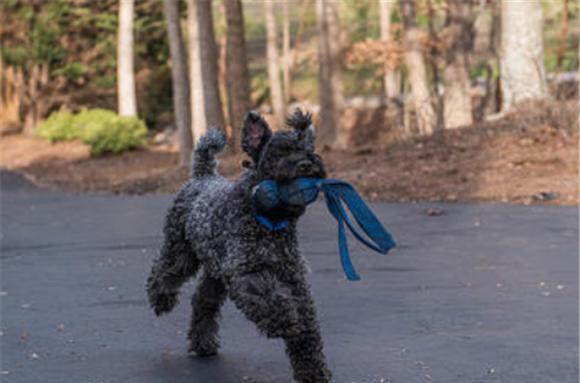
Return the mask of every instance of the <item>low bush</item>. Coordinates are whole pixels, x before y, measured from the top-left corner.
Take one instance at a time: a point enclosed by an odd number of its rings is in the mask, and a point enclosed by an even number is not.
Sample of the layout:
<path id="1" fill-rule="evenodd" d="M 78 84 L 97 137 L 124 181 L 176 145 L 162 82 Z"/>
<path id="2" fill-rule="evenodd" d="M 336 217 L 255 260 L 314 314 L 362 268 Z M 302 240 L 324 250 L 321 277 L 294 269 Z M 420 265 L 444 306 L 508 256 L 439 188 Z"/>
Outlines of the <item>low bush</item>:
<path id="1" fill-rule="evenodd" d="M 82 112 L 77 116 L 81 132 L 81 140 L 91 147 L 91 153 L 97 155 L 109 152 L 116 153 L 122 152 L 129 149 L 141 146 L 144 144 L 147 131 L 145 124 L 137 118 L 133 117 L 125 117 L 119 116 L 112 112 L 98 109 L 96 110 Z"/>
<path id="2" fill-rule="evenodd" d="M 54 142 L 74 139 L 79 138 L 79 132 L 74 123 L 74 117 L 71 113 L 64 111 L 54 113 L 46 120 L 39 125 L 36 132 L 41 138 Z"/>
<path id="3" fill-rule="evenodd" d="M 102 109 L 87 109 L 75 115 L 65 112 L 54 113 L 43 123 L 39 127 L 37 131 L 39 136 L 52 142 L 66 140 L 79 139 L 91 147 L 91 155 L 98 155 L 106 153 L 118 153 L 141 146 L 145 143 L 147 128 L 143 121 L 135 117 L 122 117 L 111 111 Z"/>

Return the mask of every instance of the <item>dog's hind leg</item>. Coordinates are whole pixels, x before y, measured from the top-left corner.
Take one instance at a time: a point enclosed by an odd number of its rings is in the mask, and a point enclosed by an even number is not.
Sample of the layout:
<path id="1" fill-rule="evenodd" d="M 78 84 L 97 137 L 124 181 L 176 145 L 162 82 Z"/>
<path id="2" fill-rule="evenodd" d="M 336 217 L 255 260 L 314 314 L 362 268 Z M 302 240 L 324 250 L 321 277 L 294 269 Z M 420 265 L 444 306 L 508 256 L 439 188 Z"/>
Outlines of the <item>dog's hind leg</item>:
<path id="1" fill-rule="evenodd" d="M 190 244 L 185 237 L 183 220 L 186 216 L 178 203 L 172 207 L 168 214 L 164 230 L 165 236 L 163 245 L 161 249 L 159 258 L 155 260 L 154 264 L 147 282 L 147 290 L 150 304 L 157 315 L 171 311 L 177 302 L 177 297 L 179 289 L 186 280 L 194 276 L 197 272 L 200 264 Z"/>
<path id="2" fill-rule="evenodd" d="M 220 309 L 223 304 L 227 294 L 225 286 L 221 281 L 205 275 L 200 279 L 195 293 L 192 298 L 192 309 L 193 309 L 189 334 L 190 345 L 189 351 L 199 356 L 206 356 L 215 355 L 219 346 L 219 338 L 218 333 L 219 325 Z"/>
<path id="3" fill-rule="evenodd" d="M 195 275 L 199 267 L 199 262 L 191 249 L 176 249 L 175 247 L 169 248 L 164 247 L 161 251 L 161 255 L 155 262 L 147 282 L 147 290 L 150 304 L 157 315 L 170 312 L 177 303 L 179 289 L 186 280 Z"/>

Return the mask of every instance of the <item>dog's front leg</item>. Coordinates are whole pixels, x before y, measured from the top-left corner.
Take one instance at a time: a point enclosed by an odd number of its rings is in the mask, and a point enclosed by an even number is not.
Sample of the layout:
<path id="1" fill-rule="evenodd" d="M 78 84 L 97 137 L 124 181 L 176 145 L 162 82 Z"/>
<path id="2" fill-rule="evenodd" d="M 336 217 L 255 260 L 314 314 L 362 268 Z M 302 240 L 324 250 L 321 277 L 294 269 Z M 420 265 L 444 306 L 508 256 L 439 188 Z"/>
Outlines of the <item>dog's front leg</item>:
<path id="1" fill-rule="evenodd" d="M 325 357 L 323 353 L 323 344 L 315 308 L 309 289 L 302 277 L 296 284 L 294 291 L 295 300 L 297 304 L 299 315 L 300 329 L 299 333 L 284 337 L 286 347 L 286 351 L 290 359 L 294 375 L 296 381 L 302 383 L 327 383 L 331 381 L 331 372 L 327 367 Z"/>
<path id="2" fill-rule="evenodd" d="M 291 294 L 291 289 L 280 282 L 276 277 L 274 273 L 268 270 L 264 270 L 256 272 L 237 273 L 230 278 L 229 285 L 230 298 L 249 320 L 255 323 L 259 330 L 267 336 L 272 338 L 281 337 L 288 337 L 298 334 L 300 330 L 299 318 L 296 305 Z"/>

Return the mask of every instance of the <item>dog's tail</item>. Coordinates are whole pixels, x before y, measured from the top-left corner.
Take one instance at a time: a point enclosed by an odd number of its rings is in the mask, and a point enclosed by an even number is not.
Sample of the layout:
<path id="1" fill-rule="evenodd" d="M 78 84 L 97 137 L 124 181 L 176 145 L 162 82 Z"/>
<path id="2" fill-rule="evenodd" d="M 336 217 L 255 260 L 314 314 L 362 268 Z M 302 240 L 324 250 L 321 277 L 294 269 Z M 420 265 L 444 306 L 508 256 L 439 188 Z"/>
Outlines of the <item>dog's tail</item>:
<path id="1" fill-rule="evenodd" d="M 215 158 L 216 154 L 222 151 L 226 144 L 226 138 L 223 132 L 218 129 L 213 128 L 200 138 L 193 152 L 192 175 L 193 178 L 202 178 L 208 176 L 215 175 L 218 162 Z"/>

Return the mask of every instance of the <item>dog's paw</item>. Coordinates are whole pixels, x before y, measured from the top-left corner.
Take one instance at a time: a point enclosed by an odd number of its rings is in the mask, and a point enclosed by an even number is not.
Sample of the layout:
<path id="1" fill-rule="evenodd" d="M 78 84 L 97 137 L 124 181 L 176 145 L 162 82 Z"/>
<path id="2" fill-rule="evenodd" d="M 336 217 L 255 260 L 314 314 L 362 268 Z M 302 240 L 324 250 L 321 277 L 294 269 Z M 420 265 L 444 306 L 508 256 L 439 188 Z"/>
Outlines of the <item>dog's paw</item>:
<path id="1" fill-rule="evenodd" d="M 147 279 L 147 293 L 149 302 L 151 307 L 157 316 L 170 312 L 175 307 L 178 302 L 178 292 L 166 289 L 159 281 L 159 280 L 152 275 Z"/>
<path id="2" fill-rule="evenodd" d="M 194 334 L 190 333 L 189 336 L 190 341 L 190 345 L 188 350 L 189 356 L 207 357 L 216 355 L 219 348 L 219 342 L 216 336 L 208 337 L 209 338 L 195 336 Z"/>
<path id="3" fill-rule="evenodd" d="M 149 299 L 150 305 L 153 309 L 157 316 L 170 312 L 176 305 L 178 301 L 177 293 L 165 293 L 161 294 L 155 291 L 149 291 Z"/>
<path id="4" fill-rule="evenodd" d="M 318 381 L 325 383 L 333 381 L 332 380 L 332 374 L 329 369 L 325 368 L 323 368 L 319 376 Z"/>
<path id="5" fill-rule="evenodd" d="M 302 349 L 296 349 L 298 359 L 293 368 L 294 378 L 297 383 L 332 383 L 332 372 L 327 368 L 323 355 L 315 355 L 303 352 Z"/>
<path id="6" fill-rule="evenodd" d="M 162 295 L 158 300 L 154 307 L 153 307 L 156 315 L 159 316 L 163 314 L 168 313 L 175 307 L 178 302 L 177 294 L 169 294 L 165 295 Z"/>
<path id="7" fill-rule="evenodd" d="M 209 357 L 217 355 L 217 349 L 210 349 L 212 348 L 204 349 L 205 348 L 193 349 L 191 347 L 188 351 L 189 356 L 204 357 Z"/>

